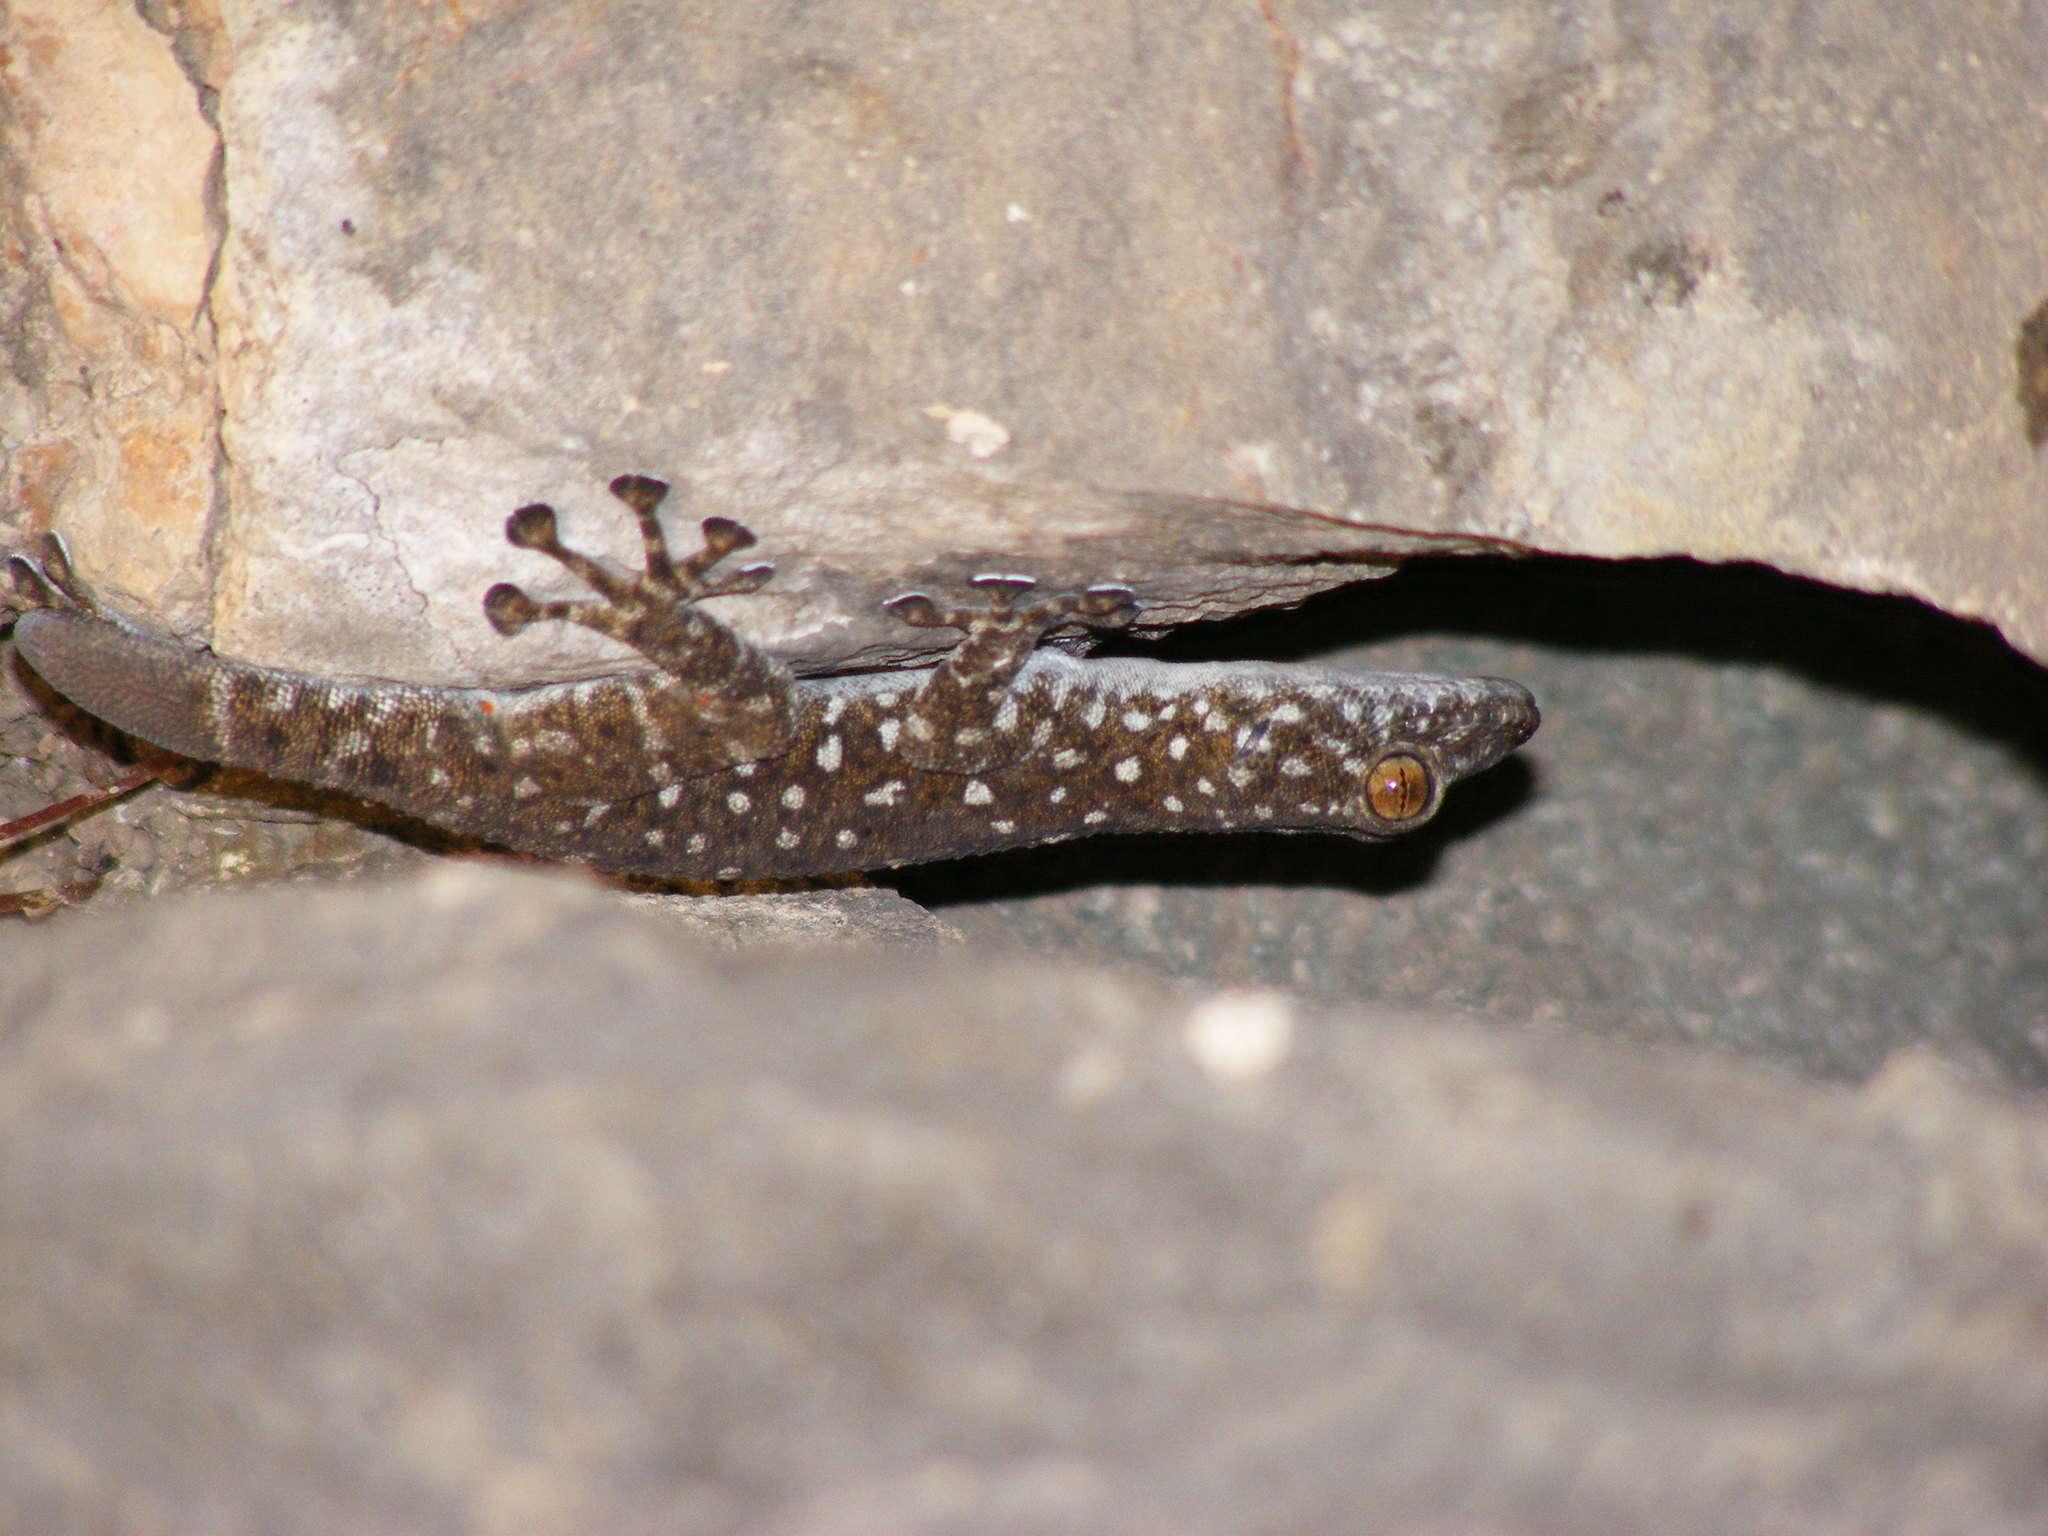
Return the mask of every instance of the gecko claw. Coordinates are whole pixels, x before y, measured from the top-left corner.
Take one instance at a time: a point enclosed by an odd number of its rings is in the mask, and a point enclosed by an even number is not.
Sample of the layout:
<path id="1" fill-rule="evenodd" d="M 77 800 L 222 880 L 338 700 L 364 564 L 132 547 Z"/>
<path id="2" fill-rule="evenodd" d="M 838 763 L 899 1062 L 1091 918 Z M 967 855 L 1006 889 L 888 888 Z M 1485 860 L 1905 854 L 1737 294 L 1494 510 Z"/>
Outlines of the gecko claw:
<path id="1" fill-rule="evenodd" d="M 504 529 L 507 542 L 518 548 L 549 552 L 559 548 L 556 514 L 550 504 L 536 503 L 517 508 L 508 518 Z"/>
<path id="2" fill-rule="evenodd" d="M 772 563 L 762 562 L 741 569 L 718 581 L 702 584 L 694 595 L 696 599 L 742 595 L 747 595 L 761 590 L 773 577 L 776 568 Z"/>
<path id="3" fill-rule="evenodd" d="M 656 509 L 667 495 L 670 488 L 668 483 L 650 476 L 629 473 L 616 476 L 608 485 L 609 492 L 637 513 L 650 514 Z"/>
<path id="4" fill-rule="evenodd" d="M 520 588 L 512 583 L 500 583 L 492 586 L 483 597 L 483 608 L 487 620 L 498 633 L 508 637 L 517 634 L 541 617 L 541 607 Z"/>
<path id="5" fill-rule="evenodd" d="M 923 593 L 911 592 L 886 600 L 883 605 L 901 621 L 914 627 L 953 627 L 931 598 Z"/>
<path id="6" fill-rule="evenodd" d="M 735 520 L 720 516 L 713 516 L 702 519 L 701 528 L 705 551 L 717 558 L 755 546 L 758 540 L 751 530 Z"/>
<path id="7" fill-rule="evenodd" d="M 1100 584 L 1073 595 L 1066 600 L 1072 615 L 1095 627 L 1116 628 L 1126 627 L 1136 619 L 1142 608 L 1131 588 L 1115 584 Z"/>
<path id="8" fill-rule="evenodd" d="M 970 584 L 989 598 L 989 612 L 993 615 L 1003 615 L 1013 611 L 1019 599 L 1038 585 L 1036 579 L 1021 575 L 992 573 L 976 575 L 970 579 Z"/>

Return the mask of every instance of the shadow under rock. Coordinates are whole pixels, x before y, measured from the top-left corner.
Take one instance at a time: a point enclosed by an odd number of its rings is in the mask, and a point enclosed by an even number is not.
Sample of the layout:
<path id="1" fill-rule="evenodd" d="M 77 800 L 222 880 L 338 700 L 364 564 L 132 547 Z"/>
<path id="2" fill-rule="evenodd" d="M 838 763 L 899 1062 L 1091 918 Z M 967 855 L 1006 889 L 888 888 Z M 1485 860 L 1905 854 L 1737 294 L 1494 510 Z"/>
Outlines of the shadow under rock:
<path id="1" fill-rule="evenodd" d="M 1387 578 L 1331 592 L 1298 607 L 1180 629 L 1143 649 L 1167 660 L 1205 660 L 1234 655 L 1300 659 L 1404 637 L 1454 636 L 1539 645 L 1566 652 L 1626 653 L 1774 667 L 1864 700 L 1910 706 L 2017 753 L 2048 781 L 2048 672 L 2011 647 L 1991 624 L 1954 617 L 1915 599 L 1850 591 L 1753 564 L 1712 565 L 1689 559 L 1602 560 L 1545 556 L 1420 560 Z"/>

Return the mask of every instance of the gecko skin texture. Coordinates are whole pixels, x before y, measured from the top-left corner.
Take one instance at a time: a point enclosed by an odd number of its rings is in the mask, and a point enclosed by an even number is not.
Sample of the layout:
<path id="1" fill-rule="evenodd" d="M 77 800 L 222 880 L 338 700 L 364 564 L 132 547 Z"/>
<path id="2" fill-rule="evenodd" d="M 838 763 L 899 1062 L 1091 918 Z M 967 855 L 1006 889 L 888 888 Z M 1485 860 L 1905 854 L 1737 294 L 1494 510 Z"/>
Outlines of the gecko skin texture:
<path id="1" fill-rule="evenodd" d="M 1434 814 L 1448 785 L 1498 762 L 1533 733 L 1540 717 L 1528 691 L 1513 682 L 1261 663 L 1170 664 L 1141 659 L 1078 659 L 1036 643 L 1062 623 L 1120 627 L 1138 611 L 1129 591 L 1108 586 L 1026 602 L 1032 583 L 1016 577 L 979 577 L 980 607 L 950 610 L 915 592 L 889 604 L 906 624 L 963 629 L 965 638 L 932 670 L 801 679 L 698 606 L 699 599 L 757 591 L 772 572 L 763 564 L 714 578 L 713 571 L 753 536 L 724 518 L 706 520 L 702 552 L 672 561 L 654 515 L 666 486 L 628 475 L 611 486 L 641 521 L 646 569 L 630 578 L 560 545 L 551 508 L 523 507 L 506 525 L 511 543 L 549 555 L 592 587 L 595 598 L 542 603 L 505 584 L 485 596 L 486 615 L 506 635 L 539 621 L 575 622 L 631 645 L 653 667 L 579 682 L 497 690 L 329 680 L 230 662 L 104 612 L 74 579 L 53 543 L 38 563 L 17 560 L 17 584 L 33 603 L 15 627 L 19 654 L 57 691 L 126 732 L 185 756 L 344 791 L 489 843 L 620 873 L 682 879 L 798 877 L 918 863 L 1104 833 L 1261 830 L 1334 832 L 1375 840 L 1413 829 Z"/>

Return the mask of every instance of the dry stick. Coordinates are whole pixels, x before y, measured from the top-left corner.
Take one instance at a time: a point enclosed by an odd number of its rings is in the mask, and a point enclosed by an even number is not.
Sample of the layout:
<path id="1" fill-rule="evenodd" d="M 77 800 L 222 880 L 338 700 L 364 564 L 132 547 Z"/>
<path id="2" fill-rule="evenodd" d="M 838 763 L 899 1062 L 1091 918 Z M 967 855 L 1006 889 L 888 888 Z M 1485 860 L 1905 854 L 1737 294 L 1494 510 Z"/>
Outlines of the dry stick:
<path id="1" fill-rule="evenodd" d="M 158 779 L 173 764 L 170 758 L 158 758 L 139 765 L 108 786 L 84 792 L 0 825 L 0 850 L 11 846 L 48 827 L 90 812 Z"/>

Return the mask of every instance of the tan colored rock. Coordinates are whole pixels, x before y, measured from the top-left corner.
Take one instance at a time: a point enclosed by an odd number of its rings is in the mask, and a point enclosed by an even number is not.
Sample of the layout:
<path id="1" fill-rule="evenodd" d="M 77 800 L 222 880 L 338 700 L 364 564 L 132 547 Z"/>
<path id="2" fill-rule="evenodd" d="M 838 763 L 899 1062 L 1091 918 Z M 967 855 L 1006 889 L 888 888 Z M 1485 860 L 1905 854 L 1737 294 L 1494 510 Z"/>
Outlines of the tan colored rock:
<path id="1" fill-rule="evenodd" d="M 117 599 L 164 604 L 188 622 L 205 612 L 193 606 L 211 584 L 198 556 L 214 497 L 215 418 L 205 301 L 213 247 L 206 192 L 218 141 L 166 36 L 147 25 L 130 5 L 90 0 L 32 0 L 11 8 L 5 51 L 7 89 L 18 110 L 9 126 L 5 150 L 19 177 L 2 221 L 19 258 L 9 349 L 16 363 L 7 391 L 8 501 L 39 525 L 58 515 L 83 567 L 101 576 Z"/>

